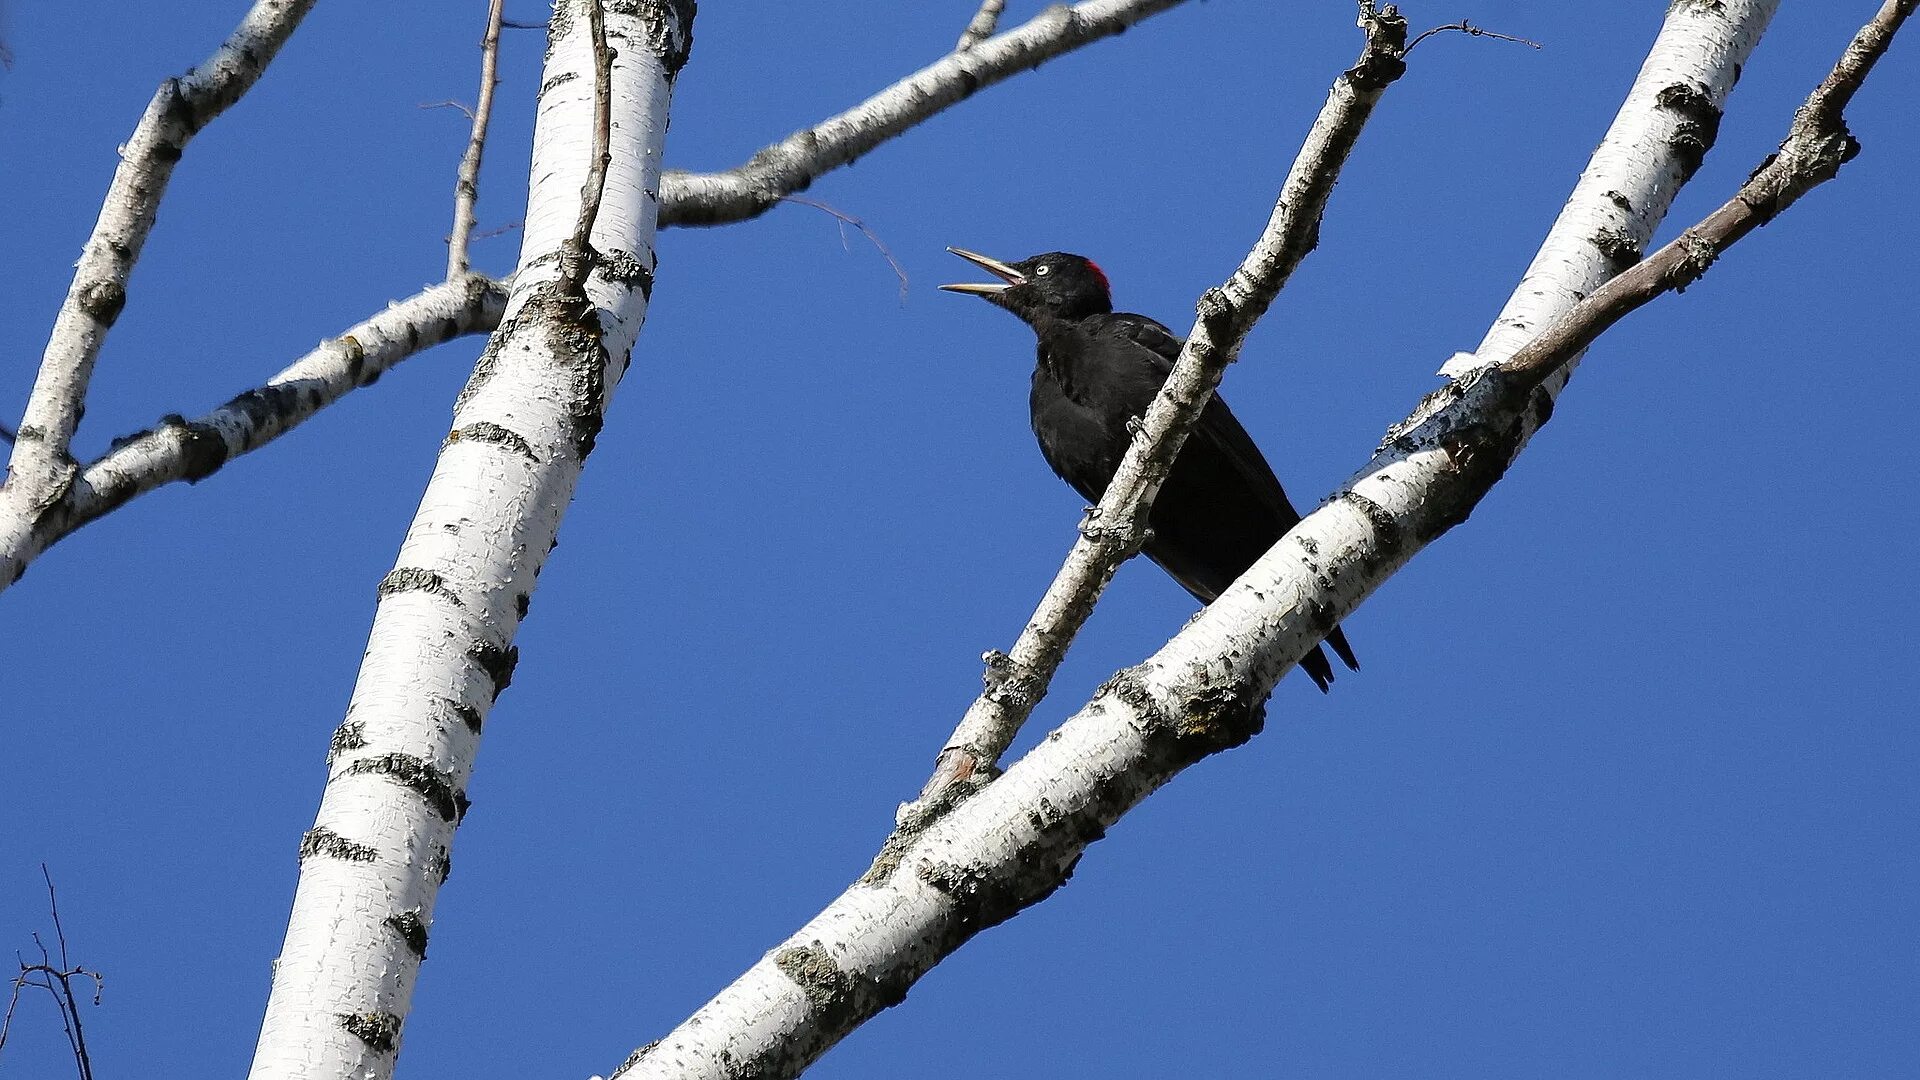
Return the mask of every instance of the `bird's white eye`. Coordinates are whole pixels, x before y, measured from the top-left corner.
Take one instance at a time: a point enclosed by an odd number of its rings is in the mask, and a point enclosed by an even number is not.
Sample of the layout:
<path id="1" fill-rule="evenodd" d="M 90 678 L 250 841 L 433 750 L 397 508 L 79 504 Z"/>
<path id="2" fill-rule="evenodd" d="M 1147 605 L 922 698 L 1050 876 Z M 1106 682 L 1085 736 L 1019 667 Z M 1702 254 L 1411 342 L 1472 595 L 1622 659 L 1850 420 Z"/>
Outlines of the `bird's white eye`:
<path id="1" fill-rule="evenodd" d="M 1046 276 L 1050 271 L 1050 267 L 1046 265 L 1042 265 L 1035 269 L 1035 276 Z"/>

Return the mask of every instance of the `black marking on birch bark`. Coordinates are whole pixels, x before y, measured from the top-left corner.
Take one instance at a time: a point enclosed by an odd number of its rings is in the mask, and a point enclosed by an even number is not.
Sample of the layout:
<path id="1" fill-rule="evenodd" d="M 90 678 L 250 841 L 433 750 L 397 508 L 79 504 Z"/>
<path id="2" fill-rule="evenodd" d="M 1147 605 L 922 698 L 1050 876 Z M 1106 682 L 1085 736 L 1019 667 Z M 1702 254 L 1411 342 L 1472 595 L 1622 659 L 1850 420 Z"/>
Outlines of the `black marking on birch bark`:
<path id="1" fill-rule="evenodd" d="M 435 849 L 425 862 L 424 869 L 427 874 L 434 876 L 439 883 L 444 884 L 450 875 L 451 867 L 450 851 L 445 845 L 436 845 Z"/>
<path id="2" fill-rule="evenodd" d="M 635 1067 L 656 1049 L 661 1044 L 661 1040 L 654 1040 L 633 1051 L 609 1076 L 609 1080 L 618 1080 L 621 1076 Z"/>
<path id="3" fill-rule="evenodd" d="M 543 82 L 539 90 L 539 95 L 544 96 L 548 91 L 572 81 L 580 77 L 580 73 L 576 71 L 564 71 L 556 74 Z"/>
<path id="4" fill-rule="evenodd" d="M 443 577 L 435 571 L 416 567 L 398 567 L 386 574 L 377 587 L 377 595 L 382 598 L 406 592 L 423 592 L 448 601 L 458 607 L 464 607 L 456 593 L 446 585 Z"/>
<path id="5" fill-rule="evenodd" d="M 402 1019 L 395 1014 L 370 1012 L 335 1014 L 342 1027 L 378 1053 L 391 1054 L 396 1050 L 402 1025 Z"/>
<path id="6" fill-rule="evenodd" d="M 90 283 L 81 289 L 77 298 L 79 308 L 91 318 L 106 327 L 111 327 L 124 309 L 127 298 L 125 287 L 118 281 L 107 279 Z"/>
<path id="7" fill-rule="evenodd" d="M 304 833 L 299 849 L 299 859 L 304 862 L 309 857 L 320 856 L 354 862 L 373 862 L 377 856 L 377 851 L 372 846 L 348 840 L 324 826 L 316 826 Z"/>
<path id="8" fill-rule="evenodd" d="M 330 766 L 341 754 L 364 748 L 367 744 L 364 734 L 364 722 L 357 720 L 345 720 L 335 731 L 330 740 L 327 762 Z"/>
<path id="9" fill-rule="evenodd" d="M 641 22 L 646 48 L 658 57 L 669 80 L 675 79 L 688 60 L 693 41 L 693 28 L 697 7 L 695 0 L 608 0 L 608 10 L 613 13 L 635 17 Z"/>
<path id="10" fill-rule="evenodd" d="M 637 288 L 646 300 L 650 302 L 654 286 L 654 273 L 632 252 L 620 250 L 603 251 L 596 268 L 602 277 L 609 282 L 630 289 Z"/>
<path id="11" fill-rule="evenodd" d="M 815 944 L 804 946 L 790 946 L 776 951 L 773 957 L 774 965 L 803 991 L 820 1027 L 835 1031 L 850 1030 L 858 1022 L 904 1000 L 910 980 L 901 979 L 884 981 L 842 968 L 822 946 Z"/>
<path id="12" fill-rule="evenodd" d="M 1723 112 L 1714 104 L 1706 89 L 1696 84 L 1681 82 L 1664 87 L 1656 96 L 1656 106 L 1677 113 L 1678 121 L 1668 144 L 1680 167 L 1680 178 L 1683 183 L 1691 178 L 1699 168 L 1716 140 Z"/>
<path id="13" fill-rule="evenodd" d="M 497 699 L 510 683 L 518 658 L 518 649 L 514 646 L 503 647 L 484 642 L 476 642 L 468 648 L 467 655 L 491 680 L 493 685 L 493 699 Z"/>
<path id="14" fill-rule="evenodd" d="M 521 318 L 517 317 L 502 320 L 488 340 L 476 362 L 470 378 L 456 397 L 453 413 L 457 417 L 471 399 L 480 392 L 498 369 L 500 352 L 518 331 Z"/>
<path id="15" fill-rule="evenodd" d="M 1406 545 L 1406 538 L 1398 520 L 1375 500 L 1348 489 L 1340 495 L 1337 501 L 1344 502 L 1358 511 L 1366 518 L 1376 537 L 1374 548 L 1379 565 L 1390 565 L 1398 560 Z"/>
<path id="16" fill-rule="evenodd" d="M 515 601 L 518 619 L 524 620 L 530 609 L 530 594 L 523 591 L 516 596 Z"/>
<path id="17" fill-rule="evenodd" d="M 345 335 L 336 340 L 346 363 L 347 376 L 355 385 L 364 387 L 372 384 L 380 378 L 381 371 L 368 364 L 365 348 L 354 335 Z"/>
<path id="18" fill-rule="evenodd" d="M 1642 242 L 1624 230 L 1609 228 L 1601 228 L 1589 240 L 1609 262 L 1617 274 L 1635 265 L 1642 257 Z"/>
<path id="19" fill-rule="evenodd" d="M 397 752 L 353 761 L 341 775 L 385 775 L 419 795 L 444 821 L 457 824 L 471 806 L 467 796 L 455 786 L 449 774 L 417 756 Z"/>
<path id="20" fill-rule="evenodd" d="M 1605 191 L 1605 197 L 1617 207 L 1623 211 L 1631 213 L 1633 208 L 1630 200 L 1626 195 L 1616 190 Z"/>
<path id="21" fill-rule="evenodd" d="M 453 698 L 445 696 L 435 696 L 432 700 L 434 707 L 457 719 L 475 735 L 481 734 L 483 726 L 483 719 L 479 710 L 475 707 Z"/>
<path id="22" fill-rule="evenodd" d="M 218 411 L 240 413 L 255 433 L 283 424 L 289 418 L 305 409 L 311 411 L 319 407 L 319 391 L 310 388 L 305 390 L 295 384 L 277 384 L 247 390 L 228 400 Z"/>
<path id="23" fill-rule="evenodd" d="M 383 922 L 398 933 L 411 952 L 421 959 L 425 958 L 428 942 L 428 928 L 418 908 L 412 908 L 387 917 Z"/>
<path id="24" fill-rule="evenodd" d="M 1210 683 L 1202 679 L 1172 702 L 1157 697 L 1145 684 L 1141 667 L 1132 667 L 1117 673 L 1096 691 L 1095 697 L 1111 696 L 1135 711 L 1141 719 L 1143 729 L 1156 748 L 1183 767 L 1216 752 L 1244 744 L 1263 729 L 1265 695 L 1255 696 L 1246 682 Z"/>
<path id="25" fill-rule="evenodd" d="M 530 443 L 519 434 L 489 421 L 479 421 L 450 431 L 443 443 L 443 449 L 457 442 L 468 441 L 494 444 L 505 448 L 529 460 L 538 463 L 539 459 Z"/>
<path id="26" fill-rule="evenodd" d="M 182 477 L 190 483 L 196 483 L 220 469 L 229 458 L 229 449 L 217 430 L 208 425 L 188 421 L 179 414 L 168 414 L 160 419 L 156 429 L 168 433 L 178 440 Z"/>

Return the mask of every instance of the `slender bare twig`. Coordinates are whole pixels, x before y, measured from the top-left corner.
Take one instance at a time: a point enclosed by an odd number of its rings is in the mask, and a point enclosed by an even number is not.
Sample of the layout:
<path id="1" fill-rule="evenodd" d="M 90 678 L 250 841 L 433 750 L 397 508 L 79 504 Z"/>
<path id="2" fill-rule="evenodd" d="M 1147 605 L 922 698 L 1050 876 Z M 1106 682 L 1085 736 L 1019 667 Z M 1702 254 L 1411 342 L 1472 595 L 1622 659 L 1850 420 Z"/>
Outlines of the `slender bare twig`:
<path id="1" fill-rule="evenodd" d="M 1702 276 L 1718 256 L 1755 229 L 1767 223 L 1811 189 L 1832 178 L 1860 151 L 1842 116 L 1845 107 L 1920 0 L 1886 0 L 1871 21 L 1858 32 L 1833 70 L 1797 111 L 1779 151 L 1762 163 L 1729 201 L 1669 243 L 1615 277 L 1532 340 L 1501 366 L 1515 378 L 1515 392 L 1527 393 L 1628 314 L 1665 293 L 1682 291 Z"/>
<path id="2" fill-rule="evenodd" d="M 717 225 L 756 217 L 777 203 L 782 195 L 804 190 L 819 176 L 845 165 L 982 89 L 1089 43 L 1118 33 L 1185 0 L 1086 0 L 1072 5 L 1053 4 L 1029 21 L 962 52 L 956 52 L 899 81 L 852 108 L 760 150 L 742 166 L 719 173 L 668 172 L 662 181 L 660 225 Z"/>
<path id="3" fill-rule="evenodd" d="M 452 99 L 446 99 L 441 101 L 420 103 L 417 108 L 426 109 L 436 109 L 451 108 L 460 112 L 471 121 L 475 118 L 475 110 L 463 102 Z"/>
<path id="4" fill-rule="evenodd" d="M 982 4 L 971 20 L 955 46 L 955 52 L 964 52 L 993 35 L 996 31 L 999 19 L 1005 7 L 1005 0 L 983 0 Z"/>
<path id="5" fill-rule="evenodd" d="M 561 268 L 560 287 L 571 295 L 584 297 L 584 286 L 594 258 L 589 238 L 604 195 L 608 167 L 611 161 L 611 55 L 607 40 L 602 0 L 584 0 L 595 67 L 594 116 L 592 155 L 587 176 L 582 188 L 580 212 L 572 235 L 563 246 L 560 263 Z"/>
<path id="6" fill-rule="evenodd" d="M 315 0 L 257 0 L 237 28 L 204 63 L 161 85 L 126 144 L 94 229 L 83 250 L 69 292 L 59 312 L 16 435 L 5 486 L 31 513 L 58 498 L 77 473 L 68 451 L 80 419 L 93 367 L 106 335 L 126 303 L 128 279 L 150 233 L 174 167 L 189 139 L 251 89 Z"/>
<path id="7" fill-rule="evenodd" d="M 4 1049 L 23 990 L 30 988 L 45 990 L 54 1000 L 61 1016 L 63 1028 L 81 1080 L 93 1080 L 93 1072 L 79 1009 L 80 997 L 73 986 L 76 980 L 85 979 L 93 982 L 92 1005 L 100 1005 L 104 981 L 100 973 L 72 963 L 57 902 L 57 894 L 47 867 L 43 863 L 41 867 L 48 894 L 48 901 L 58 946 L 57 963 L 37 933 L 32 936 L 41 957 L 40 963 L 30 963 L 16 956 L 20 971 L 12 981 L 12 990 L 4 1016 L 0 1021 L 0 1049 Z"/>
<path id="8" fill-rule="evenodd" d="M 108 452 L 83 468 L 65 494 L 31 521 L 8 521 L 9 507 L 0 507 L 0 592 L 23 573 L 25 566 L 57 541 L 142 494 L 173 482 L 203 480 L 237 456 L 259 449 L 359 387 L 370 385 L 389 369 L 409 357 L 458 336 L 491 331 L 498 323 L 506 303 L 505 285 L 471 273 L 393 304 L 301 357 L 264 384 L 195 419 L 172 414 L 150 429 L 116 440 Z"/>
<path id="9" fill-rule="evenodd" d="M 1530 39 L 1495 32 L 1473 25 L 1466 18 L 1457 22 L 1431 28 L 1414 37 L 1407 46 L 1406 51 L 1410 53 L 1413 48 L 1430 36 L 1445 32 L 1461 32 L 1470 36 L 1487 37 L 1498 40 L 1521 44 L 1536 50 L 1544 48 L 1541 44 Z"/>
<path id="10" fill-rule="evenodd" d="M 1140 549 L 1152 501 L 1186 436 L 1249 331 L 1317 241 L 1320 221 L 1338 175 L 1381 93 L 1402 74 L 1406 23 L 1391 6 L 1379 12 L 1369 0 L 1360 0 L 1360 23 L 1368 37 L 1359 61 L 1337 79 L 1288 176 L 1264 234 L 1227 282 L 1201 297 L 1199 315 L 1167 383 L 1150 408 L 1117 473 L 1026 628 L 1008 653 L 988 653 L 986 687 L 950 738 L 922 792 L 920 805 L 936 814 L 990 778 L 999 758 L 1042 697 L 1069 647 L 1119 565 Z M 902 827 L 923 827 L 915 816 Z"/>
<path id="11" fill-rule="evenodd" d="M 474 229 L 479 177 L 495 91 L 498 85 L 497 66 L 504 0 L 491 0 L 486 28 L 481 43 L 482 56 L 480 85 L 475 108 L 468 114 L 472 122 L 470 140 L 459 168 L 454 205 L 454 221 L 449 240 L 447 276 L 451 279 L 470 271 L 469 245 Z"/>
<path id="12" fill-rule="evenodd" d="M 880 238 L 862 219 L 846 213 L 823 202 L 802 196 L 786 195 L 781 200 L 817 209 L 835 218 L 841 228 L 843 249 L 846 245 L 845 230 L 849 225 L 860 232 L 884 258 L 898 279 L 900 300 L 904 304 L 908 296 L 909 277 L 904 267 Z"/>

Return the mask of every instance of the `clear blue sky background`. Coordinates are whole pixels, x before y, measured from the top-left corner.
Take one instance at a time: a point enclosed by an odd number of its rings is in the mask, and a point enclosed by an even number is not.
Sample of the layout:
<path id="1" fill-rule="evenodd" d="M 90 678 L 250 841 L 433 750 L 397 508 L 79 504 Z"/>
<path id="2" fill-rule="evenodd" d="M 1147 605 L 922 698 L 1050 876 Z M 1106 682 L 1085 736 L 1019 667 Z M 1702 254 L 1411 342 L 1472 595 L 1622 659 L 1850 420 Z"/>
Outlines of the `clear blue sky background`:
<path id="1" fill-rule="evenodd" d="M 1866 153 L 1686 294 L 1638 314 L 1596 348 L 1550 426 L 1476 514 L 1387 586 L 1347 623 L 1366 668 L 1324 697 L 1289 676 L 1254 743 L 1192 769 L 1113 830 L 1054 899 L 972 943 L 817 1066 L 818 1077 L 1531 1076 L 1910 1076 L 1920 1052 L 1916 684 L 1912 345 L 1920 41 L 1902 40 L 1850 113 Z M 869 221 L 912 276 L 905 304 L 883 259 L 816 209 L 786 205 L 758 222 L 664 235 L 654 309 L 519 640 L 523 662 L 491 718 L 400 1063 L 406 1077 L 587 1076 L 669 1029 L 859 874 L 978 684 L 980 652 L 1009 644 L 1072 538 L 1081 503 L 1043 467 L 1026 426 L 1031 337 L 1005 314 L 932 287 L 964 276 L 947 243 L 1014 257 L 1064 247 L 1101 260 L 1123 305 L 1184 328 L 1195 296 L 1241 258 L 1330 79 L 1357 51 L 1349 3 L 1196 2 L 972 99 L 808 193 Z M 48 928 L 37 865 L 52 866 L 77 958 L 109 974 L 103 1005 L 85 1014 L 102 1075 L 239 1076 L 249 1057 L 312 813 L 375 602 L 480 339 L 433 351 L 209 481 L 148 496 L 55 548 L 1 602 L 0 945 Z M 1317 252 L 1252 338 L 1225 391 L 1302 503 L 1328 493 L 1494 317 L 1620 101 L 1665 4 L 1411 3 L 1416 26 L 1461 18 L 1545 42 L 1545 52 L 1453 35 L 1422 45 L 1347 168 Z M 190 146 L 100 366 L 79 448 L 227 398 L 377 307 L 438 277 L 464 119 L 420 103 L 472 96 L 483 6 L 325 2 L 252 95 Z M 13 70 L 0 77 L 1 409 L 13 420 L 123 139 L 158 81 L 205 57 L 245 4 L 9 5 Z M 668 141 L 672 165 L 715 169 L 849 104 L 950 47 L 972 3 L 707 3 Z M 1715 206 L 1778 141 L 1788 117 L 1874 3 L 1788 3 L 1739 85 L 1717 147 L 1662 235 Z M 1029 742 L 1180 627 L 1193 604 L 1145 562 L 1123 571 L 1034 723 Z M 520 218 L 541 36 L 513 33 L 480 207 L 484 228 Z M 0 1076 L 62 1076 L 53 1014 L 33 1000 Z M 511 266 L 512 235 L 480 243 L 483 268 Z"/>

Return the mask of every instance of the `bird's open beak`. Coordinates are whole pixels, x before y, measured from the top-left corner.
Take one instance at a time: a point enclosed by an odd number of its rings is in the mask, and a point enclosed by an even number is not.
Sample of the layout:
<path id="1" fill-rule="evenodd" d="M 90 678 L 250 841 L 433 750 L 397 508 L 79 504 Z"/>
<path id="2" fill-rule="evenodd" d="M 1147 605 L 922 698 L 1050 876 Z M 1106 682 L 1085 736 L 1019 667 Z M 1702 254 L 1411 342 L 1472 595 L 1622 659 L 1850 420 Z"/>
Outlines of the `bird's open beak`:
<path id="1" fill-rule="evenodd" d="M 945 291 L 978 295 L 992 299 L 1011 287 L 1023 284 L 1026 280 L 1025 276 L 1008 264 L 978 253 L 949 246 L 948 251 L 999 277 L 1002 281 L 994 283 L 971 283 L 943 284 L 938 287 Z"/>

